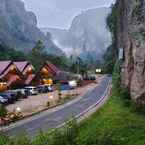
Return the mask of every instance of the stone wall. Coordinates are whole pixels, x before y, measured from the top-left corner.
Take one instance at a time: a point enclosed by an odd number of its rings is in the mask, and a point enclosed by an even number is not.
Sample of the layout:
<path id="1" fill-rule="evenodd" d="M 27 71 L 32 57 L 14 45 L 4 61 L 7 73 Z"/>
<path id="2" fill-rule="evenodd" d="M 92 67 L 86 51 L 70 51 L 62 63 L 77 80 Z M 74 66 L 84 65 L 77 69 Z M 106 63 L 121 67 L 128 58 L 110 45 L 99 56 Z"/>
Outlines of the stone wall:
<path id="1" fill-rule="evenodd" d="M 122 68 L 122 85 L 129 89 L 131 95 L 133 100 L 141 102 L 145 105 L 145 0 L 118 0 L 117 3 L 118 8 L 119 12 L 118 23 L 118 47 L 120 47 L 124 48 L 124 58 Z"/>

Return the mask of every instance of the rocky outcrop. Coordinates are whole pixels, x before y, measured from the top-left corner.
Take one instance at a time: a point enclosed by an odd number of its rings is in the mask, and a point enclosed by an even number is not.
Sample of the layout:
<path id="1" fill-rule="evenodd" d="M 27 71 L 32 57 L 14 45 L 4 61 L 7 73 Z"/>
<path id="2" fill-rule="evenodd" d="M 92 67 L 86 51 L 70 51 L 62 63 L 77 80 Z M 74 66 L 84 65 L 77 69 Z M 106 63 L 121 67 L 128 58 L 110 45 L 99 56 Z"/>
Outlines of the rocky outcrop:
<path id="1" fill-rule="evenodd" d="M 49 53 L 58 54 L 62 54 L 62 51 L 55 45 L 54 44 L 51 39 L 46 37 L 37 27 L 37 20 L 35 14 L 31 12 L 26 11 L 25 8 L 24 3 L 20 0 L 0 0 L 0 40 L 2 41 L 11 47 L 21 51 L 29 52 L 35 45 L 38 40 L 42 40 L 46 48 L 45 50 Z"/>
<path id="2" fill-rule="evenodd" d="M 47 28 L 42 29 L 43 32 L 50 32 L 52 35 L 56 44 L 66 52 L 70 54 L 76 54 L 80 56 L 84 59 L 91 56 L 93 58 L 96 60 L 96 58 L 99 59 L 101 59 L 106 49 L 111 42 L 111 36 L 109 30 L 107 30 L 106 25 L 106 18 L 110 12 L 110 8 L 104 7 L 100 8 L 92 9 L 84 11 L 80 14 L 75 17 L 74 18 L 72 22 L 71 26 L 68 30 L 64 30 Z"/>
<path id="3" fill-rule="evenodd" d="M 118 48 L 124 48 L 124 56 L 122 68 L 122 85 L 129 89 L 131 95 L 133 100 L 138 101 L 141 103 L 145 104 L 145 26 L 145 0 L 135 0 L 137 1 L 131 0 L 119 0 L 117 1 L 118 13 L 118 36 L 117 40 L 118 44 Z"/>

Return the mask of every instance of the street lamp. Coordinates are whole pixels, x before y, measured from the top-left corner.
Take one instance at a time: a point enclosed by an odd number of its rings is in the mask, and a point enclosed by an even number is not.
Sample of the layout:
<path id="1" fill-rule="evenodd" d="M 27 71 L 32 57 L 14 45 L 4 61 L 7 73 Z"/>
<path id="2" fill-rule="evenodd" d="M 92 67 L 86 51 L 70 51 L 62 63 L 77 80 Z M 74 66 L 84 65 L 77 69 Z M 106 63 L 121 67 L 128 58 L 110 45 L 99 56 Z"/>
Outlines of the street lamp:
<path id="1" fill-rule="evenodd" d="M 21 108 L 20 107 L 16 107 L 16 113 L 21 113 Z"/>
<path id="2" fill-rule="evenodd" d="M 52 95 L 48 97 L 52 100 L 54 99 L 54 96 Z"/>

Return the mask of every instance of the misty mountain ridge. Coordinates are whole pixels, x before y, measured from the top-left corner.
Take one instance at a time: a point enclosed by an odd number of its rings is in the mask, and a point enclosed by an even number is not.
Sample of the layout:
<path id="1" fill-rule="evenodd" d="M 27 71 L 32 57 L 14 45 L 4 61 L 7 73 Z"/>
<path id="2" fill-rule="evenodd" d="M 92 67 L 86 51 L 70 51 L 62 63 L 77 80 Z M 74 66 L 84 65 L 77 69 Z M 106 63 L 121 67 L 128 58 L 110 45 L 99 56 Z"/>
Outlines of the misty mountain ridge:
<path id="1" fill-rule="evenodd" d="M 43 34 L 37 26 L 37 21 L 36 17 L 34 13 L 29 11 L 26 11 L 24 3 L 20 0 L 0 0 L 0 41 L 6 44 L 11 48 L 13 48 L 17 50 L 25 52 L 29 52 L 36 44 L 38 40 L 40 40 L 44 43 L 45 47 L 45 51 L 48 53 L 55 54 L 63 54 L 61 50 L 52 42 L 51 38 L 51 34 L 47 35 L 47 36 Z"/>
<path id="2" fill-rule="evenodd" d="M 79 56 L 84 59 L 88 57 L 92 57 L 94 59 L 102 59 L 102 56 L 111 42 L 111 35 L 106 25 L 106 19 L 111 10 L 111 9 L 106 7 L 102 7 L 102 8 L 91 9 L 84 11 L 80 14 L 76 16 L 75 16 L 69 29 L 68 30 L 63 29 L 51 28 L 44 28 L 40 29 L 45 33 L 46 36 L 47 32 L 51 33 L 53 42 L 59 47 L 68 55 L 74 55 Z"/>

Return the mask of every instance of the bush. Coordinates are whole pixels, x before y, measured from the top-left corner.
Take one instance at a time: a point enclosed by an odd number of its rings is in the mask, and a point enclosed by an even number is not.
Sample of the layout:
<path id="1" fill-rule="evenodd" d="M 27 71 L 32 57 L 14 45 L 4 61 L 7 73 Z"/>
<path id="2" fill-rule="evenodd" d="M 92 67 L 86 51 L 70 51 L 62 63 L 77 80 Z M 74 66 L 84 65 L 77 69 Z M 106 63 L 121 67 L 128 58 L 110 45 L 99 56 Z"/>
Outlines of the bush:
<path id="1" fill-rule="evenodd" d="M 114 65 L 113 78 L 113 93 L 115 94 L 112 94 L 118 96 L 119 93 L 120 95 L 121 87 L 121 81 L 120 70 L 120 66 L 119 62 L 116 62 L 115 67 Z"/>
<path id="2" fill-rule="evenodd" d="M 54 145 L 52 143 L 52 139 L 50 134 L 48 133 L 43 133 L 41 130 L 40 132 L 36 138 L 32 141 L 32 145 Z"/>
<path id="3" fill-rule="evenodd" d="M 55 130 L 55 131 L 53 135 L 53 145 L 77 145 L 77 142 L 78 138 L 77 138 L 79 133 L 78 126 L 75 120 L 74 120 L 66 124 L 66 126 L 61 130 L 57 130 L 59 129 Z"/>
<path id="4" fill-rule="evenodd" d="M 1 105 L 0 108 L 0 117 L 6 117 L 7 113 L 7 110 L 4 105 Z"/>
<path id="5" fill-rule="evenodd" d="M 52 137 L 53 143 L 52 145 L 67 145 L 67 142 L 65 138 L 66 138 L 63 132 L 57 129 L 56 129 L 53 134 L 53 139 Z"/>
<path id="6" fill-rule="evenodd" d="M 12 145 L 10 140 L 8 136 L 4 135 L 1 133 L 0 136 L 0 145 Z"/>
<path id="7" fill-rule="evenodd" d="M 130 94 L 128 89 L 126 88 L 121 87 L 121 90 L 119 95 L 121 99 L 123 99 L 124 104 L 127 106 L 131 105 L 131 99 Z"/>
<path id="8" fill-rule="evenodd" d="M 14 141 L 13 139 L 11 145 L 32 145 L 31 142 L 26 135 L 22 135 L 18 136 Z"/>
<path id="9" fill-rule="evenodd" d="M 131 100 L 130 94 L 128 88 L 124 88 L 121 84 L 121 79 L 120 70 L 121 72 L 120 66 L 121 62 L 119 61 L 117 62 L 116 63 L 114 67 L 113 76 L 113 90 L 112 88 L 113 92 L 113 95 L 116 96 L 121 97 L 119 98 L 123 99 L 124 104 L 128 106 L 129 104 L 130 106 Z"/>
<path id="10" fill-rule="evenodd" d="M 77 145 L 77 141 L 78 137 L 77 139 L 79 132 L 78 126 L 76 120 L 73 120 L 66 125 L 64 133 L 65 137 L 66 140 L 69 145 Z"/>

